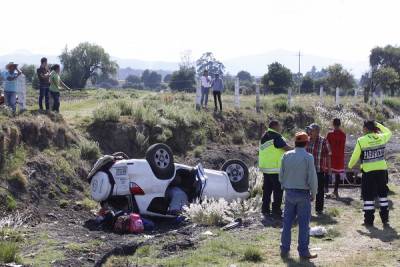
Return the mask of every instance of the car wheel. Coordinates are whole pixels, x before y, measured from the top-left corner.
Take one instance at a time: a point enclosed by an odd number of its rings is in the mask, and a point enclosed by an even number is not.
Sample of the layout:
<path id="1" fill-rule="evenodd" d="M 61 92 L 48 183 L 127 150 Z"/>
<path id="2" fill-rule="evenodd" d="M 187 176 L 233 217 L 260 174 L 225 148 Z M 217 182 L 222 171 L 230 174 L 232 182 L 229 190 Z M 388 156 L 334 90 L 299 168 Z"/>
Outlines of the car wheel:
<path id="1" fill-rule="evenodd" d="M 229 160 L 224 163 L 222 167 L 222 171 L 226 172 L 229 178 L 233 188 L 238 192 L 245 192 L 248 190 L 249 184 L 249 172 L 248 168 L 244 162 L 240 160 Z"/>
<path id="2" fill-rule="evenodd" d="M 173 155 L 170 147 L 164 144 L 154 144 L 148 148 L 146 154 L 146 158 L 153 172 L 158 179 L 167 180 L 173 177 L 175 170 Z"/>

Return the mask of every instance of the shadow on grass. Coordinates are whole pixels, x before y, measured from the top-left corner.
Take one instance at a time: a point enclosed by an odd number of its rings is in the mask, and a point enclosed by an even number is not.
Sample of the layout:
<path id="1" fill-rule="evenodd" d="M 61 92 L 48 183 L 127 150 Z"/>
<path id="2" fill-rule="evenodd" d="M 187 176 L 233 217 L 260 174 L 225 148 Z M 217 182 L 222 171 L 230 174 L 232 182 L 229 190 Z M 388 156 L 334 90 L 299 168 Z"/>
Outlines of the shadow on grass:
<path id="1" fill-rule="evenodd" d="M 333 216 L 326 214 L 321 214 L 323 215 L 316 216 L 312 216 L 311 218 L 311 222 L 316 222 L 320 225 L 326 225 L 337 224 L 338 222 Z"/>
<path id="2" fill-rule="evenodd" d="M 308 260 L 299 259 L 295 259 L 288 257 L 290 258 L 284 259 L 283 258 L 283 262 L 287 265 L 285 266 L 292 267 L 310 267 L 317 266 L 314 263 Z"/>
<path id="3" fill-rule="evenodd" d="M 358 230 L 357 231 L 360 235 L 367 236 L 371 238 L 378 239 L 382 241 L 383 242 L 392 242 L 392 241 L 400 239 L 400 237 L 396 230 L 390 226 L 388 226 L 383 229 L 379 229 L 375 227 L 367 227 L 366 230 L 368 231 Z"/>

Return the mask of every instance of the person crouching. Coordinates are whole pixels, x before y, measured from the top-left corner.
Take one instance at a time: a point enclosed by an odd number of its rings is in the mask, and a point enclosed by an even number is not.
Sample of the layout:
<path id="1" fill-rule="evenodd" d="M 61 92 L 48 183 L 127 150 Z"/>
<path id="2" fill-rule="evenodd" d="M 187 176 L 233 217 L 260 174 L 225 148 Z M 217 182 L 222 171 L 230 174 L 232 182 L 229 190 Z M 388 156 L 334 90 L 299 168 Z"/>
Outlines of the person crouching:
<path id="1" fill-rule="evenodd" d="M 316 258 L 317 254 L 311 254 L 309 250 L 309 225 L 311 217 L 311 203 L 316 197 L 318 185 L 318 180 L 314 164 L 314 159 L 312 155 L 306 151 L 305 147 L 310 140 L 306 132 L 298 132 L 295 137 L 295 149 L 287 152 L 283 155 L 281 167 L 279 175 L 279 180 L 285 192 L 285 202 L 283 224 L 283 228 L 281 238 L 281 255 L 284 259 L 289 255 L 291 240 L 291 227 L 297 215 L 299 228 L 298 243 L 298 252 L 300 257 L 306 259 Z"/>

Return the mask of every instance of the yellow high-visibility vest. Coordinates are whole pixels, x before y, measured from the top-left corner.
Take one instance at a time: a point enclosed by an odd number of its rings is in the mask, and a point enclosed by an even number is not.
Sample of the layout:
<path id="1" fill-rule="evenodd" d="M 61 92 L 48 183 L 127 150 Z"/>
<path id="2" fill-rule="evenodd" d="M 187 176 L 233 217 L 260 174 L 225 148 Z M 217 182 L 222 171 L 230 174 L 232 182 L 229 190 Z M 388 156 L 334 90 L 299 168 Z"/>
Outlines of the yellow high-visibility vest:
<path id="1" fill-rule="evenodd" d="M 392 133 L 389 129 L 378 123 L 377 122 L 377 126 L 380 130 L 380 133 L 369 133 L 359 138 L 358 139 L 354 150 L 348 165 L 352 169 L 359 159 L 361 162 L 360 166 L 362 171 L 367 172 L 379 170 L 387 170 L 387 164 L 385 158 L 385 147 L 386 143 L 391 139 Z"/>
<path id="2" fill-rule="evenodd" d="M 280 172 L 282 158 L 285 152 L 285 150 L 281 148 L 276 148 L 274 145 L 274 140 L 273 138 L 263 143 L 260 142 L 259 147 L 259 169 L 264 173 L 276 174 Z M 277 134 L 275 135 L 281 136 L 284 141 L 286 142 L 285 138 L 275 131 L 269 128 L 266 132 L 271 132 Z"/>

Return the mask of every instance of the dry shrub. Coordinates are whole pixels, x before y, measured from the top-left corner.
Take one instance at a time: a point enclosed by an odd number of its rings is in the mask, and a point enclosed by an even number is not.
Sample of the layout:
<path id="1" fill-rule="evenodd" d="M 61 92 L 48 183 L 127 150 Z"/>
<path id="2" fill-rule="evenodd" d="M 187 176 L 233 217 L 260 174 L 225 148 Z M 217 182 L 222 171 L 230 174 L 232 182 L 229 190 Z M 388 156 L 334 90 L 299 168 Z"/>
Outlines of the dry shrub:
<path id="1" fill-rule="evenodd" d="M 16 189 L 21 191 L 25 191 L 28 184 L 28 180 L 25 174 L 19 169 L 16 170 L 10 173 L 10 175 L 8 178 L 8 182 Z"/>
<path id="2" fill-rule="evenodd" d="M 218 226 L 226 224 L 240 218 L 245 221 L 251 218 L 256 214 L 259 213 L 259 209 L 261 206 L 261 198 L 259 197 L 244 200 L 238 199 L 228 203 L 225 199 L 217 199 L 219 200 L 205 198 L 203 201 L 197 201 L 185 207 L 183 214 L 193 222 L 203 225 L 214 226 Z"/>

